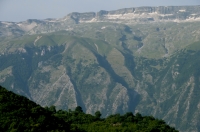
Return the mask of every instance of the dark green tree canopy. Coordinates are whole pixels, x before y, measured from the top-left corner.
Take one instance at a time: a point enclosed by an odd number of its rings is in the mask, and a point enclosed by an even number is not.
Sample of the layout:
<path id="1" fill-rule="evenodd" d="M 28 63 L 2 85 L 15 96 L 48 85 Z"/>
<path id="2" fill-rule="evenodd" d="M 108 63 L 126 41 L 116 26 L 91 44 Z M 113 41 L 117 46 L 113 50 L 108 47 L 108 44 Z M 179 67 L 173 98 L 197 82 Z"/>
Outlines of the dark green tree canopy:
<path id="1" fill-rule="evenodd" d="M 76 112 L 83 112 L 82 107 L 81 106 L 77 106 L 75 109 Z"/>
<path id="2" fill-rule="evenodd" d="M 118 131 L 121 132 L 123 131 L 130 132 L 134 131 L 139 132 L 178 132 L 174 128 L 169 126 L 162 120 L 156 119 L 151 116 L 142 116 L 139 112 L 134 116 L 132 112 L 128 112 L 123 115 L 117 114 L 111 115 L 106 118 L 101 118 L 101 111 L 96 111 L 94 116 L 89 114 L 85 114 L 80 106 L 77 106 L 74 111 L 72 110 L 67 111 L 61 110 L 56 111 L 56 107 L 52 106 L 43 108 L 35 103 L 22 96 L 17 95 L 12 92 L 8 91 L 4 88 L 0 86 L 0 131 L 4 132 L 17 131 L 22 131 L 41 132 L 45 131 L 56 132 L 64 132 L 68 131 L 81 132 L 114 132 Z"/>
<path id="3" fill-rule="evenodd" d="M 100 119 L 101 115 L 101 112 L 100 111 L 96 111 L 95 113 L 95 117 Z"/>

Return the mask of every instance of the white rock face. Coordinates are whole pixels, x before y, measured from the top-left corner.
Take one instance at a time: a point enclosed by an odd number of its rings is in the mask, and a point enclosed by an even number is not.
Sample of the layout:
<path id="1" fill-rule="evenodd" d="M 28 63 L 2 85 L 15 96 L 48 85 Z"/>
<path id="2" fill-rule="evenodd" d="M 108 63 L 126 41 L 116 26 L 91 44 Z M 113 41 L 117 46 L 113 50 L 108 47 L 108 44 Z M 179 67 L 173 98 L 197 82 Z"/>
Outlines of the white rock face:
<path id="1" fill-rule="evenodd" d="M 26 24 L 22 23 L 18 23 L 17 25 L 22 29 L 25 31 L 28 31 L 32 29 L 38 25 L 35 23 L 28 24 L 24 23 Z"/>
<path id="2" fill-rule="evenodd" d="M 18 51 L 21 53 L 26 53 L 27 52 L 26 49 L 22 48 L 18 48 Z"/>
<path id="3" fill-rule="evenodd" d="M 0 83 L 3 83 L 7 80 L 5 79 L 11 76 L 13 76 L 12 73 L 12 67 L 11 66 L 5 69 L 0 72 Z"/>
<path id="4" fill-rule="evenodd" d="M 38 37 L 34 40 L 34 44 L 36 47 L 36 42 L 43 37 L 41 36 L 36 36 Z"/>

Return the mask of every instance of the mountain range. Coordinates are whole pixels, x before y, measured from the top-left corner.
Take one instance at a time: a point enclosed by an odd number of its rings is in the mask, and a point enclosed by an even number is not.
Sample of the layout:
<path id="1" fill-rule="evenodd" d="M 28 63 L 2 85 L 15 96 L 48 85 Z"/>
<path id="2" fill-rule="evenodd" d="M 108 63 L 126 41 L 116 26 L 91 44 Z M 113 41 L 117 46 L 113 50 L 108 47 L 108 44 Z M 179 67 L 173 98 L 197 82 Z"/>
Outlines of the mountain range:
<path id="1" fill-rule="evenodd" d="M 139 112 L 145 115 L 152 115 L 158 118 L 164 119 L 167 123 L 181 131 L 200 131 L 200 101 L 198 97 L 200 94 L 199 85 L 200 87 L 200 57 L 200 6 L 173 6 L 161 7 L 145 7 L 129 8 L 112 11 L 104 11 L 84 13 L 72 13 L 60 19 L 50 19 L 40 20 L 32 19 L 22 22 L 0 22 L 0 85 L 6 87 L 10 90 L 22 95 L 43 106 L 49 106 L 54 105 L 60 109 L 75 109 L 78 105 L 82 107 L 84 112 L 92 114 L 99 109 L 104 117 L 112 114 L 119 113 L 123 114 L 129 111 L 135 113 Z"/>

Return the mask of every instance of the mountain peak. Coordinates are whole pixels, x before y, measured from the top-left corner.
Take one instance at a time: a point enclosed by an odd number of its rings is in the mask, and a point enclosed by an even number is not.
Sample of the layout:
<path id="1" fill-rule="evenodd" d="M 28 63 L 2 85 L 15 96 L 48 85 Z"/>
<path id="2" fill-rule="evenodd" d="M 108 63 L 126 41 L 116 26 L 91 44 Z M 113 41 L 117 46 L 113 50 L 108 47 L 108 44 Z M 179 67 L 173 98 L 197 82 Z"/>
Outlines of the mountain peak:
<path id="1" fill-rule="evenodd" d="M 146 6 L 144 7 L 140 7 L 126 8 L 117 10 L 109 11 L 102 10 L 96 13 L 95 12 L 83 13 L 76 13 L 78 12 L 67 14 L 68 18 L 70 18 L 74 19 L 76 23 L 89 22 L 122 22 L 126 23 L 149 22 L 171 21 L 175 22 L 180 21 L 200 21 L 200 6 L 164 6 L 154 7 Z"/>

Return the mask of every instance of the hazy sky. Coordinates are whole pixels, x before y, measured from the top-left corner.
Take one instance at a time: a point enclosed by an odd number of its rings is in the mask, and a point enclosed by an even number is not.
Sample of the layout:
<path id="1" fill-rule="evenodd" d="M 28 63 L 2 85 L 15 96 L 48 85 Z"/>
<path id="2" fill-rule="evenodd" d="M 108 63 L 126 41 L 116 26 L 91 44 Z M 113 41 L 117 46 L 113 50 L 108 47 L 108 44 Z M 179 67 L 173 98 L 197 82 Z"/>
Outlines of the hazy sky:
<path id="1" fill-rule="evenodd" d="M 166 6 L 171 5 L 175 6 L 182 5 L 200 5 L 200 0 L 0 0 L 0 21 L 24 21 L 28 19 L 35 19 L 56 18 L 61 18 L 68 14 L 68 13 L 75 12 L 89 12 L 91 11 L 96 12 L 100 10 L 114 10 L 122 8 L 136 7 L 141 6 Z"/>

